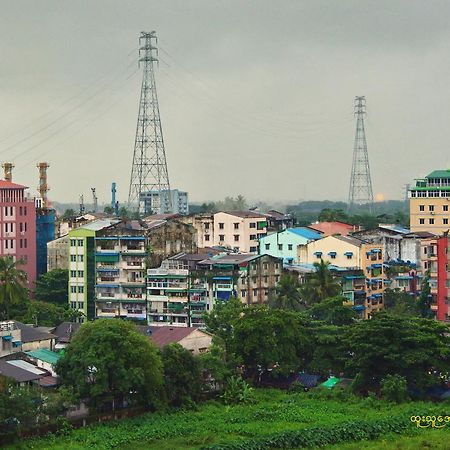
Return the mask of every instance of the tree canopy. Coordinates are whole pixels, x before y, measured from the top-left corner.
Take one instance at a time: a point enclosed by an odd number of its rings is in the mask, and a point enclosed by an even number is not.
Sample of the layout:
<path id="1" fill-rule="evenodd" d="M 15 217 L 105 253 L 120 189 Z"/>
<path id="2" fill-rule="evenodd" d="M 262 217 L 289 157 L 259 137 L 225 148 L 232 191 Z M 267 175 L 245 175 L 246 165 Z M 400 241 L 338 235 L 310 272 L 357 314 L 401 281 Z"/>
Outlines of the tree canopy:
<path id="1" fill-rule="evenodd" d="M 327 298 L 335 297 L 341 293 L 342 291 L 341 285 L 331 272 L 329 268 L 330 263 L 321 259 L 320 262 L 314 262 L 314 272 L 307 277 L 306 283 L 302 286 L 301 291 L 302 298 L 309 305 L 319 302 Z"/>
<path id="2" fill-rule="evenodd" d="M 19 306 L 27 301 L 28 297 L 28 291 L 26 287 L 27 279 L 27 273 L 20 268 L 22 261 L 16 261 L 10 256 L 0 257 L 0 320 L 9 320 L 11 317 L 11 311 L 14 306 Z"/>
<path id="3" fill-rule="evenodd" d="M 54 269 L 40 276 L 36 281 L 35 298 L 38 300 L 44 301 L 59 305 L 67 305 L 68 301 L 68 270 L 62 269 Z"/>
<path id="4" fill-rule="evenodd" d="M 104 403 L 125 400 L 131 403 L 138 403 L 147 406 L 156 406 L 160 401 L 163 384 L 163 371 L 160 353 L 147 336 L 140 334 L 132 323 L 117 319 L 101 319 L 94 322 L 89 322 L 83 325 L 75 335 L 66 350 L 64 355 L 58 362 L 56 369 L 63 386 L 72 386 L 80 399 L 88 399 L 89 403 L 98 407 Z"/>

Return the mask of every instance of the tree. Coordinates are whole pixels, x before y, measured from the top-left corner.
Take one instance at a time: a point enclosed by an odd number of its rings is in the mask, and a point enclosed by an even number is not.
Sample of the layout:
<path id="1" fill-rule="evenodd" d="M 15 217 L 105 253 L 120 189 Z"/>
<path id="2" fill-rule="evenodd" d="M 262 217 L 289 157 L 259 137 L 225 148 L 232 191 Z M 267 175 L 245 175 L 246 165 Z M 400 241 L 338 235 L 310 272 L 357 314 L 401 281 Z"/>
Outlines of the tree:
<path id="1" fill-rule="evenodd" d="M 326 262 L 321 259 L 320 262 L 315 262 L 314 267 L 315 271 L 311 274 L 309 276 L 301 291 L 302 296 L 308 305 L 319 302 L 327 298 L 334 297 L 338 295 L 343 291 L 339 283 L 333 276 L 329 268 L 330 264 L 328 261 Z"/>
<path id="2" fill-rule="evenodd" d="M 73 209 L 69 208 L 68 210 L 67 208 L 61 217 L 61 219 L 65 221 L 70 220 L 76 217 L 76 213 Z"/>
<path id="3" fill-rule="evenodd" d="M 126 401 L 132 404 L 141 404 L 147 407 L 156 407 L 161 403 L 163 383 L 163 369 L 160 355 L 158 350 L 147 336 L 140 334 L 132 323 L 117 319 L 101 319 L 96 321 L 87 323 L 81 326 L 66 349 L 64 355 L 58 362 L 56 368 L 61 384 L 68 387 L 73 386 L 75 394 L 82 399 L 87 399 L 92 406 L 99 407 L 106 403 L 112 402 L 113 410 L 117 401 Z"/>
<path id="4" fill-rule="evenodd" d="M 424 388 L 439 381 L 438 375 L 450 371 L 450 349 L 449 326 L 429 319 L 395 316 L 385 311 L 381 311 L 373 315 L 371 319 L 359 322 L 348 328 L 343 340 L 345 351 L 345 366 L 350 376 L 358 375 L 362 390 L 378 390 L 382 379 L 389 374 L 404 376 L 409 385 Z"/>
<path id="5" fill-rule="evenodd" d="M 222 389 L 226 380 L 233 374 L 233 370 L 227 362 L 224 348 L 216 343 L 213 343 L 210 347 L 208 352 L 200 354 L 198 358 L 203 372 L 204 378 L 210 382 L 210 389 L 216 391 Z"/>
<path id="6" fill-rule="evenodd" d="M 432 298 L 431 289 L 429 282 L 430 277 L 430 273 L 431 272 L 427 271 L 421 282 L 420 293 L 418 300 L 417 305 L 418 312 L 420 316 L 425 318 L 429 318 L 433 317 L 433 312 L 431 309 Z"/>
<path id="7" fill-rule="evenodd" d="M 384 293 L 384 303 L 385 309 L 389 311 L 392 315 L 409 316 L 418 316 L 418 303 L 415 297 L 406 292 L 401 291 L 398 289 L 386 289 Z"/>
<path id="8" fill-rule="evenodd" d="M 36 281 L 35 298 L 38 300 L 45 301 L 59 305 L 68 305 L 68 270 L 62 269 L 54 269 L 40 276 Z"/>
<path id="9" fill-rule="evenodd" d="M 111 206 L 105 206 L 104 209 L 104 213 L 110 215 L 114 215 L 115 213 L 115 209 Z"/>
<path id="10" fill-rule="evenodd" d="M 178 343 L 173 343 L 164 347 L 161 353 L 164 373 L 164 381 L 165 395 L 168 401 L 169 405 L 177 407 L 191 404 L 198 401 L 201 391 L 201 378 L 200 361 Z"/>
<path id="11" fill-rule="evenodd" d="M 288 310 L 297 311 L 301 310 L 304 306 L 304 302 L 302 301 L 298 277 L 291 275 L 282 275 L 279 283 L 270 294 L 268 303 L 270 307 Z"/>
<path id="12" fill-rule="evenodd" d="M 338 209 L 324 208 L 320 213 L 318 217 L 318 221 L 321 222 L 326 222 L 331 221 L 329 222 L 338 221 L 347 222 L 349 218 L 346 212 L 342 209 Z"/>
<path id="13" fill-rule="evenodd" d="M 36 300 L 28 302 L 27 312 L 19 319 L 26 323 L 32 323 L 39 326 L 56 326 L 63 322 L 68 321 L 72 322 L 82 316 L 80 312 L 67 307 L 63 308 L 50 303 Z"/>
<path id="14" fill-rule="evenodd" d="M 227 301 L 216 301 L 213 310 L 208 314 L 206 314 L 204 318 L 207 331 L 211 333 L 222 342 L 226 353 L 227 361 L 231 355 L 230 354 L 230 346 L 234 333 L 234 325 L 243 312 L 244 307 L 238 298 L 232 297 Z"/>
<path id="15" fill-rule="evenodd" d="M 121 219 L 128 219 L 131 217 L 131 213 L 130 212 L 126 207 L 122 206 L 119 209 L 118 214 Z"/>
<path id="16" fill-rule="evenodd" d="M 352 307 L 344 305 L 344 301 L 348 300 L 344 297 L 339 296 L 337 297 L 327 298 L 309 308 L 306 313 L 311 319 L 325 322 L 326 324 L 340 326 L 352 324 L 357 317 L 356 311 Z"/>
<path id="17" fill-rule="evenodd" d="M 234 333 L 232 337 L 231 347 L 238 360 L 244 364 L 246 375 L 255 379 L 260 373 L 271 372 L 276 368 L 277 373 L 285 375 L 304 367 L 311 354 L 311 343 L 303 317 L 298 313 L 276 309 L 271 309 L 265 306 L 252 306 L 245 309 L 240 317 L 234 323 Z"/>
<path id="18" fill-rule="evenodd" d="M 18 267 L 23 264 L 23 260 L 16 261 L 10 256 L 6 256 L 4 257 L 0 257 L 0 319 L 9 320 L 12 306 L 24 303 L 28 300 L 28 291 L 26 287 L 27 279 L 27 273 Z"/>

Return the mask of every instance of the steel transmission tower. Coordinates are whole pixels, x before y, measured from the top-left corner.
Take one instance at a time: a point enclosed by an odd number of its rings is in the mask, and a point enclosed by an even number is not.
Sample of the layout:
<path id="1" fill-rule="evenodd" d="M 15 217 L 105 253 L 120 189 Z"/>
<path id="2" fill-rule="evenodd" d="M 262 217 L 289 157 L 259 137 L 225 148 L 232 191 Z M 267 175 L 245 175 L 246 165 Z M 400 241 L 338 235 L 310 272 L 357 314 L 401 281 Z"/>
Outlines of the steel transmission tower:
<path id="1" fill-rule="evenodd" d="M 158 198 L 161 203 L 164 199 L 163 212 L 171 212 L 171 200 L 169 179 L 157 95 L 154 72 L 154 63 L 158 61 L 157 56 L 158 51 L 156 45 L 157 41 L 156 32 L 141 32 L 139 40 L 140 45 L 139 52 L 139 65 L 143 64 L 143 73 L 133 158 L 129 190 L 128 207 L 140 210 L 141 194 L 151 191 L 159 193 Z M 153 205 L 157 209 L 158 205 Z"/>
<path id="2" fill-rule="evenodd" d="M 356 131 L 354 145 L 352 169 L 350 183 L 348 202 L 348 208 L 350 212 L 356 205 L 366 205 L 370 213 L 373 212 L 373 194 L 368 155 L 364 124 L 366 101 L 364 96 L 355 97 L 354 108 L 354 113 L 356 117 Z"/>

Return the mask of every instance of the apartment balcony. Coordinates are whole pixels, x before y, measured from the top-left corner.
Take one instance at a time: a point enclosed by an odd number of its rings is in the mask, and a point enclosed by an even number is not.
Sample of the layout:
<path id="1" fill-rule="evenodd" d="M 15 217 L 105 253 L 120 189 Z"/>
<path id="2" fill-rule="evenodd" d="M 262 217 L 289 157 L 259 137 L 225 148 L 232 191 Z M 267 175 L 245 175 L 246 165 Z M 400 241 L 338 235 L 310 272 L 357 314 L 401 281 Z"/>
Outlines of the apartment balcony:
<path id="1" fill-rule="evenodd" d="M 118 291 L 97 291 L 96 293 L 97 301 L 102 300 L 109 300 L 107 299 L 119 300 L 121 293 Z"/>
<path id="2" fill-rule="evenodd" d="M 118 271 L 119 269 L 118 265 L 114 264 L 104 264 L 98 263 L 96 269 L 98 271 Z"/>
<path id="3" fill-rule="evenodd" d="M 123 269 L 128 270 L 141 270 L 145 269 L 145 263 L 142 259 L 142 261 L 136 262 L 131 262 L 125 261 L 122 267 Z"/>
<path id="4" fill-rule="evenodd" d="M 96 248 L 96 252 L 99 253 L 103 254 L 106 253 L 111 253 L 118 254 L 120 249 L 121 248 L 117 245 L 105 246 L 98 246 L 97 244 Z"/>
<path id="5" fill-rule="evenodd" d="M 130 246 L 121 246 L 119 250 L 121 254 L 122 253 L 124 255 L 128 254 L 129 255 L 146 255 L 147 253 L 144 246 L 128 247 Z"/>
<path id="6" fill-rule="evenodd" d="M 185 282 L 180 283 L 168 281 L 162 281 L 160 282 L 148 282 L 147 284 L 147 288 L 152 289 L 161 289 L 174 290 L 187 291 L 189 285 Z"/>

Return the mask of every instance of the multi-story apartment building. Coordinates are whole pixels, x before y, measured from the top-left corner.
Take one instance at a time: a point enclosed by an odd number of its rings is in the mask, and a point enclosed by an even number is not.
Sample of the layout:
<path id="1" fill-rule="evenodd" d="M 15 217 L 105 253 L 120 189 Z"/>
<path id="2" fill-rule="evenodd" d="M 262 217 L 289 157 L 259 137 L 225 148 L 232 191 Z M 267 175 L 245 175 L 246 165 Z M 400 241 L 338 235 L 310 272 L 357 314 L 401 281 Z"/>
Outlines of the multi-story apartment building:
<path id="1" fill-rule="evenodd" d="M 69 247 L 69 280 L 68 284 L 69 300 L 69 306 L 82 314 L 82 321 L 95 318 L 95 283 L 96 279 L 95 260 L 95 238 L 97 233 L 101 230 L 119 222 L 117 219 L 106 219 L 104 220 L 98 220 L 88 223 L 82 227 L 76 228 L 69 232 L 69 239 L 68 243 Z"/>
<path id="2" fill-rule="evenodd" d="M 214 215 L 210 213 L 200 213 L 178 218 L 179 221 L 190 225 L 195 229 L 197 238 L 197 247 L 200 248 L 210 247 L 214 245 Z"/>
<path id="3" fill-rule="evenodd" d="M 251 211 L 232 211 L 228 212 L 219 212 L 214 214 L 214 236 L 213 245 L 225 247 L 229 248 L 237 252 L 246 253 L 256 253 L 258 250 L 258 240 L 267 235 L 267 219 L 263 214 Z"/>
<path id="4" fill-rule="evenodd" d="M 109 317 L 123 318 L 146 321 L 147 317 L 145 275 L 147 253 L 145 236 L 134 233 L 110 236 L 105 232 L 100 231 L 95 239 L 95 269 L 96 273 L 95 296 L 95 318 Z"/>
<path id="5" fill-rule="evenodd" d="M 29 198 L 24 194 L 27 187 L 5 180 L 0 180 L 0 256 L 10 255 L 16 260 L 24 261 L 21 267 L 27 274 L 29 287 L 34 288 L 37 267 L 36 258 L 36 217 L 34 200 Z"/>
<path id="6" fill-rule="evenodd" d="M 188 193 L 177 189 L 172 189 L 170 190 L 162 190 L 164 191 L 153 190 L 141 193 L 140 198 L 140 210 L 146 214 L 156 214 L 175 213 L 183 215 L 189 214 L 189 210 Z"/>
<path id="7" fill-rule="evenodd" d="M 306 227 L 300 227 L 296 228 L 291 228 L 266 235 L 259 239 L 259 254 L 268 254 L 277 258 L 283 259 L 283 262 L 287 264 L 297 264 L 300 262 L 298 258 L 298 252 L 300 247 L 305 245 L 308 243 L 322 238 L 322 234 Z"/>
<path id="8" fill-rule="evenodd" d="M 438 235 L 442 234 L 450 229 L 450 212 L 449 208 L 450 204 L 450 170 L 435 170 L 424 178 L 415 180 L 415 185 L 409 189 L 410 215 L 410 223 L 411 231 L 428 231 Z"/>

